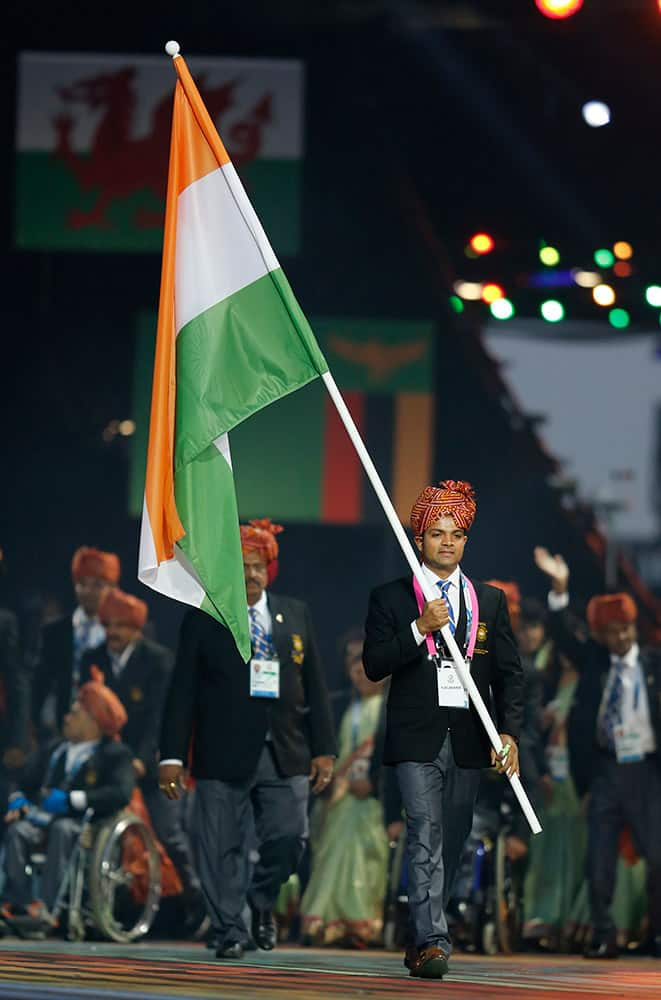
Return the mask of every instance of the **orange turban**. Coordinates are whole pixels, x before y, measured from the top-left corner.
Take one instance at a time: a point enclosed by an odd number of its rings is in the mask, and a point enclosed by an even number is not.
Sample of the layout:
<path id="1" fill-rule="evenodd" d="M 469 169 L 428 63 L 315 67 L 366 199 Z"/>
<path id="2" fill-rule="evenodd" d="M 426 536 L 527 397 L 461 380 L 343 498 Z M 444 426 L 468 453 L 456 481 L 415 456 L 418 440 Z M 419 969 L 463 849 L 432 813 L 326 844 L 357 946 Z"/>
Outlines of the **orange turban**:
<path id="1" fill-rule="evenodd" d="M 82 708 L 96 721 L 104 735 L 111 738 L 119 738 L 119 733 L 127 721 L 127 714 L 124 707 L 116 694 L 107 687 L 104 682 L 104 676 L 97 666 L 93 665 L 90 670 L 92 679 L 80 687 L 77 698 Z"/>
<path id="2" fill-rule="evenodd" d="M 474 490 L 468 482 L 448 480 L 440 483 L 438 487 L 428 486 L 420 493 L 413 506 L 410 519 L 413 532 L 416 537 L 422 535 L 428 526 L 441 517 L 451 517 L 460 529 L 469 530 L 475 518 L 476 506 Z"/>
<path id="3" fill-rule="evenodd" d="M 275 524 L 268 518 L 250 520 L 249 525 L 241 525 L 240 530 L 242 550 L 244 553 L 248 551 L 256 551 L 260 553 L 267 564 L 269 585 L 277 575 L 278 565 L 277 560 L 279 549 L 275 536 L 284 530 L 283 526 Z"/>
<path id="4" fill-rule="evenodd" d="M 634 623 L 637 619 L 637 607 L 630 595 L 622 593 L 595 596 L 588 602 L 586 614 L 589 627 L 594 632 L 599 632 L 611 623 Z"/>
<path id="5" fill-rule="evenodd" d="M 77 549 L 72 560 L 72 575 L 74 582 L 78 582 L 82 579 L 88 577 L 100 578 L 113 585 L 118 583 L 120 576 L 120 560 L 116 554 L 105 552 L 89 547 L 84 546 Z"/>
<path id="6" fill-rule="evenodd" d="M 495 579 L 487 580 L 486 583 L 504 592 L 510 619 L 513 628 L 517 629 L 520 621 L 521 605 L 521 593 L 518 585 L 515 581 L 506 582 Z"/>
<path id="7" fill-rule="evenodd" d="M 100 603 L 98 613 L 100 621 L 105 625 L 112 621 L 131 626 L 141 630 L 147 621 L 148 610 L 145 602 L 114 587 L 104 595 Z"/>

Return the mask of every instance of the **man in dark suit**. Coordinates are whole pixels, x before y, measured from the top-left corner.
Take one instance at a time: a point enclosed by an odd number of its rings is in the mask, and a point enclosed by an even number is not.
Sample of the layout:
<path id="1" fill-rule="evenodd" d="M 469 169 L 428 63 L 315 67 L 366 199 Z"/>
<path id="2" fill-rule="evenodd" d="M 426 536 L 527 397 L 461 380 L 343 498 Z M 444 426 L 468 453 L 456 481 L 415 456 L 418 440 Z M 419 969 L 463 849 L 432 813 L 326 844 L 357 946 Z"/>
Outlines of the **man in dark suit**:
<path id="1" fill-rule="evenodd" d="M 199 881 L 193 863 L 189 841 L 183 828 L 180 808 L 161 794 L 158 787 L 158 745 L 164 701 L 172 665 L 172 656 L 170 650 L 142 636 L 148 614 L 146 603 L 117 589 L 111 589 L 105 594 L 98 610 L 100 620 L 106 632 L 106 640 L 102 645 L 85 653 L 81 665 L 81 675 L 85 680 L 94 664 L 103 671 L 107 683 L 126 707 L 128 718 L 123 734 L 123 740 L 133 753 L 132 766 L 155 832 L 167 851 L 181 878 L 187 928 L 194 932 L 203 919 L 204 908 Z"/>
<path id="2" fill-rule="evenodd" d="M 250 664 L 245 664 L 228 629 L 201 610 L 189 610 L 182 623 L 176 662 L 168 693 L 162 725 L 160 783 L 167 796 L 176 798 L 192 738 L 192 773 L 196 780 L 195 823 L 201 880 L 215 936 L 218 957 L 241 958 L 249 936 L 241 915 L 247 899 L 252 912 L 252 936 L 259 947 L 269 951 L 276 943 L 276 929 L 272 911 L 281 885 L 295 871 L 308 835 L 307 812 L 309 789 L 319 793 L 332 779 L 335 738 L 324 674 L 308 609 L 301 601 L 265 591 L 276 575 L 278 546 L 274 535 L 282 529 L 265 519 L 241 528 L 244 566 L 253 655 Z M 254 819 L 259 858 L 249 882 L 249 833 Z"/>
<path id="3" fill-rule="evenodd" d="M 61 731 L 64 716 L 69 710 L 80 682 L 81 661 L 86 650 L 97 646 L 105 640 L 105 633 L 98 616 L 98 607 L 105 593 L 118 583 L 120 575 L 120 560 L 115 554 L 84 546 L 75 551 L 72 562 L 72 576 L 78 605 L 72 614 L 65 616 L 45 626 L 42 632 L 40 654 L 35 667 L 32 682 L 31 715 L 36 730 L 41 736 Z"/>
<path id="4" fill-rule="evenodd" d="M 502 591 L 484 584 L 473 587 L 459 568 L 476 510 L 472 488 L 467 483 L 451 481 L 423 489 L 412 510 L 411 523 L 425 576 L 439 589 L 439 598 L 428 603 L 417 597 L 411 576 L 377 587 L 370 596 L 363 661 L 368 677 L 374 681 L 390 676 L 383 763 L 395 766 L 406 817 L 410 908 L 413 938 L 404 958 L 412 976 L 443 978 L 451 950 L 445 909 L 466 838 L 470 831 L 481 769 L 495 762 L 498 772 L 519 773 L 517 744 L 523 713 L 523 676 Z M 475 640 L 471 674 L 487 706 L 493 696 L 497 726 L 505 748 L 498 762 L 479 717 L 448 664 L 450 659 L 438 631 L 449 624 L 464 655 Z"/>
<path id="5" fill-rule="evenodd" d="M 126 720 L 126 713 L 119 699 L 104 685 L 100 674 L 95 673 L 92 680 L 82 686 L 63 724 L 64 740 L 48 747 L 42 746 L 27 762 L 22 778 L 22 789 L 11 797 L 5 821 L 7 825 L 3 918 L 11 924 L 13 919 L 28 914 L 37 924 L 51 927 L 55 924 L 50 912 L 56 900 L 61 882 L 86 810 L 91 809 L 97 819 L 109 816 L 128 805 L 134 785 L 130 750 L 116 739 Z M 32 902 L 32 881 L 27 869 L 30 852 L 41 848 L 46 844 L 46 862 L 42 879 L 42 901 Z"/>
<path id="6" fill-rule="evenodd" d="M 589 794 L 588 827 L 588 873 L 593 939 L 584 952 L 587 958 L 617 958 L 616 930 L 610 913 L 616 875 L 619 836 L 625 824 L 631 829 L 637 852 L 646 859 L 649 915 L 653 954 L 661 958 L 661 651 L 657 648 L 640 649 L 637 634 L 637 608 L 628 594 L 612 594 L 593 597 L 587 605 L 587 619 L 592 638 L 583 639 L 576 634 L 569 603 L 569 569 L 564 559 L 539 546 L 535 551 L 535 563 L 551 580 L 549 623 L 551 634 L 561 651 L 572 661 L 580 676 L 569 720 L 569 746 L 571 770 L 579 795 Z"/>

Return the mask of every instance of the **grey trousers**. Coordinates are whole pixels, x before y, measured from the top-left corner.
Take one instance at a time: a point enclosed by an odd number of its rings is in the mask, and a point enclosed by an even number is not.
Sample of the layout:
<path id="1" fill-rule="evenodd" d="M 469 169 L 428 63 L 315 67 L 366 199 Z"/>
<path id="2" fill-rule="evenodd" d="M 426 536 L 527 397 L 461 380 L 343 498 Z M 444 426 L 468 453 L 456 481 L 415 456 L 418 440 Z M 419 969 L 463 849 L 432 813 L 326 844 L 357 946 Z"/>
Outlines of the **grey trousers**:
<path id="1" fill-rule="evenodd" d="M 620 764 L 613 758 L 605 762 L 604 772 L 594 780 L 591 789 L 588 817 L 588 874 L 591 914 L 595 938 L 600 942 L 614 940 L 616 932 L 610 909 L 614 891 L 619 845 L 619 835 L 625 824 L 630 826 L 636 848 L 646 861 L 649 916 L 652 936 L 661 936 L 661 770 L 656 757 L 651 755 L 642 761 Z"/>
<path id="2" fill-rule="evenodd" d="M 193 860 L 189 838 L 183 827 L 184 807 L 181 801 L 168 799 L 158 787 L 156 780 L 146 779 L 141 784 L 142 795 L 156 835 L 165 848 L 181 879 L 184 897 L 190 897 L 200 890 L 200 884 Z"/>
<path id="3" fill-rule="evenodd" d="M 309 779 L 307 775 L 282 778 L 277 770 L 268 744 L 262 751 L 255 774 L 250 780 L 229 783 L 217 780 L 197 780 L 195 800 L 195 821 L 196 853 L 202 887 L 211 921 L 219 945 L 247 942 L 249 935 L 242 916 L 247 900 L 257 909 L 266 910 L 274 906 L 280 887 L 296 869 L 308 836 L 308 815 Z M 259 856 L 250 880 L 249 835 L 254 823 Z"/>
<path id="4" fill-rule="evenodd" d="M 432 762 L 401 762 L 395 767 L 406 816 L 409 908 L 415 944 L 420 948 L 436 946 L 450 955 L 451 945 L 445 911 L 466 839 L 472 827 L 473 811 L 480 780 L 480 770 L 459 768 L 454 761 L 449 731 L 437 756 Z"/>
<path id="5" fill-rule="evenodd" d="M 25 872 L 31 853 L 41 850 L 46 842 L 46 863 L 41 879 L 41 896 L 48 910 L 53 908 L 70 857 L 81 829 L 81 822 L 72 818 L 64 817 L 54 821 L 48 828 L 37 827 L 27 820 L 17 820 L 9 826 L 5 838 L 5 864 L 6 878 L 3 895 L 8 903 L 26 907 L 33 899 L 32 877 Z"/>

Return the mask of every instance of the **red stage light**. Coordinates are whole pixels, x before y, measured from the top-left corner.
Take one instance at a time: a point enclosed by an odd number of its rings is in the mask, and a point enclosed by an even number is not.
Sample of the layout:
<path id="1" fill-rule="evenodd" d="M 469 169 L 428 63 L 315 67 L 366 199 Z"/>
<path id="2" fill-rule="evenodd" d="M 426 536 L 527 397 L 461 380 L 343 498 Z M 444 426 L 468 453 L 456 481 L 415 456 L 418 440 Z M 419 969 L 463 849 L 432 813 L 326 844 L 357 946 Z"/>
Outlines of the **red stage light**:
<path id="1" fill-rule="evenodd" d="M 535 0 L 536 5 L 540 12 L 545 16 L 552 19 L 564 19 L 569 17 L 576 13 L 583 5 L 583 0 Z"/>
<path id="2" fill-rule="evenodd" d="M 485 284 L 482 290 L 482 298 L 485 303 L 490 304 L 504 297 L 504 290 L 498 285 L 494 283 L 488 283 L 490 284 Z"/>
<path id="3" fill-rule="evenodd" d="M 476 233 L 470 240 L 470 246 L 475 253 L 480 254 L 485 254 L 494 249 L 494 241 L 491 236 L 485 233 Z"/>

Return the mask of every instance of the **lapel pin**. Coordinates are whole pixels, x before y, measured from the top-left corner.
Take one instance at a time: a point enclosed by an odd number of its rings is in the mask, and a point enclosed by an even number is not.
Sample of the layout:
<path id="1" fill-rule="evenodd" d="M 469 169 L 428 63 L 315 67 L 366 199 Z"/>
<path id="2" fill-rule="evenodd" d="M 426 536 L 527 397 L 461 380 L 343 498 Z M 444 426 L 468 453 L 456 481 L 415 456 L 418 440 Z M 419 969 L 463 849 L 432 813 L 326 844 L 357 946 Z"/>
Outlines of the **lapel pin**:
<path id="1" fill-rule="evenodd" d="M 281 612 L 277 613 L 275 617 L 277 622 L 279 623 L 283 623 L 284 621 L 284 617 Z"/>

